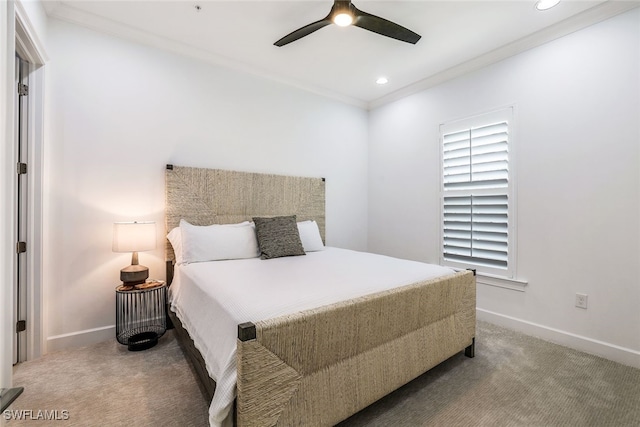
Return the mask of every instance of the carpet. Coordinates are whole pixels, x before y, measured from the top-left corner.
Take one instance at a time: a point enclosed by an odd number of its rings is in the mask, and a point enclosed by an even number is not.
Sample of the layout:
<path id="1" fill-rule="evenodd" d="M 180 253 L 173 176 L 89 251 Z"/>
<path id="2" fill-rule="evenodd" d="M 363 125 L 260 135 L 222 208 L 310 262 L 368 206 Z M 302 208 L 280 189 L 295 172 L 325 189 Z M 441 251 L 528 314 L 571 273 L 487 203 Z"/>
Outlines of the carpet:
<path id="1" fill-rule="evenodd" d="M 7 426 L 102 426 L 208 426 L 208 407 L 197 384 L 196 379 L 170 329 L 159 341 L 158 345 L 145 351 L 129 352 L 126 346 L 118 344 L 115 339 L 87 347 L 51 353 L 39 359 L 18 364 L 14 368 L 14 385 L 24 387 L 24 393 L 10 406 L 12 411 L 22 410 L 27 411 L 21 414 L 26 420 L 8 420 Z M 38 415 L 55 419 L 51 420 L 35 419 Z M 46 415 L 41 411 L 50 411 Z"/>
<path id="2" fill-rule="evenodd" d="M 536 427 L 585 426 L 640 427 L 640 370 L 557 345 L 484 322 L 477 322 L 476 358 L 470 359 L 460 353 L 343 422 L 339 426 L 526 426 Z M 40 359 L 19 364 L 14 369 L 14 385 L 25 387 L 25 391 L 9 409 L 34 417 L 42 410 L 58 416 L 58 420 L 8 420 L 6 426 L 208 426 L 208 408 L 192 371 L 175 340 L 172 331 L 168 331 L 154 348 L 140 352 L 131 352 L 114 340 L 87 347 L 48 354 Z"/>
<path id="3" fill-rule="evenodd" d="M 512 426 L 553 427 L 557 426 L 640 427 L 640 370 L 538 339 L 484 322 L 478 322 L 475 358 L 469 359 L 462 354 L 456 355 L 425 374 L 340 424 L 340 426 Z"/>

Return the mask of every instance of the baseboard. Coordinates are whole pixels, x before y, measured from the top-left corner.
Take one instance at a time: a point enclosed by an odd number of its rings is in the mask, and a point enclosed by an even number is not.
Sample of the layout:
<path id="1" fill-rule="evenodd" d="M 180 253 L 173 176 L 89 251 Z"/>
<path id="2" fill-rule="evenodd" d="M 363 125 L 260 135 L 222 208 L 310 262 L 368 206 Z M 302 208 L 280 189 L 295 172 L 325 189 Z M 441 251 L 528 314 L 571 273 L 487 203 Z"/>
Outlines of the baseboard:
<path id="1" fill-rule="evenodd" d="M 115 340 L 116 334 L 116 328 L 114 324 L 106 327 L 97 328 L 49 337 L 46 339 L 46 352 L 50 352 L 55 351 L 81 347 L 94 344 L 112 339 Z"/>
<path id="2" fill-rule="evenodd" d="M 640 352 L 634 350 L 556 329 L 509 316 L 477 308 L 477 319 L 515 330 L 522 333 L 546 340 L 558 344 L 601 357 L 629 366 L 640 368 Z"/>

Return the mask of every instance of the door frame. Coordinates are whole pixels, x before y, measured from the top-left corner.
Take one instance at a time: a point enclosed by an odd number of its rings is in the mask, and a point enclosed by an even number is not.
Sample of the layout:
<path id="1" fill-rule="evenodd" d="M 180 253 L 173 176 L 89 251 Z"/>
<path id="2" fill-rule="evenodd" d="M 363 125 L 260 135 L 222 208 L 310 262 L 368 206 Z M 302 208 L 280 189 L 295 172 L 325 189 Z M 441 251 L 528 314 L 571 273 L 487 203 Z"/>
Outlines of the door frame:
<path id="1" fill-rule="evenodd" d="M 27 162 L 28 166 L 26 191 L 28 208 L 26 218 L 27 223 L 26 284 L 26 324 L 26 360 L 36 359 L 45 353 L 44 307 L 43 288 L 43 218 L 44 204 L 43 189 L 44 167 L 44 104 L 45 64 L 48 59 L 44 48 L 21 2 L 15 1 L 15 51 L 29 63 L 28 76 L 29 94 L 28 111 Z"/>
<path id="2" fill-rule="evenodd" d="M 15 170 L 11 167 L 13 162 L 15 149 L 14 138 L 14 103 L 13 88 L 15 84 L 15 56 L 14 52 L 15 42 L 15 1 L 0 2 L 0 44 L 0 104 L 0 124 L 2 157 L 0 155 L 0 201 L 5 206 L 13 206 L 15 187 Z M 13 209 L 0 209 L 0 299 L 3 303 L 3 308 L 0 312 L 0 388 L 10 388 L 12 384 L 13 332 L 12 328 L 13 318 L 13 287 L 14 264 L 12 254 L 15 250 L 12 237 L 15 231 Z M 4 418 L 0 416 L 0 425 L 4 425 Z"/>

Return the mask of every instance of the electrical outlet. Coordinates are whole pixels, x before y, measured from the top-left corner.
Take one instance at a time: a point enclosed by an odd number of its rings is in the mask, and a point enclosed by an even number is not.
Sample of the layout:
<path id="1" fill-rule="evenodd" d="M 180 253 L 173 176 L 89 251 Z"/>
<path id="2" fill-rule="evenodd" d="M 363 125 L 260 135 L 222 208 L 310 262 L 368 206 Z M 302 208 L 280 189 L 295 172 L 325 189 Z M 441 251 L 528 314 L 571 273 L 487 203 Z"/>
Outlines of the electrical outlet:
<path id="1" fill-rule="evenodd" d="M 579 308 L 587 309 L 588 301 L 588 295 L 584 294 L 576 293 L 575 306 Z"/>

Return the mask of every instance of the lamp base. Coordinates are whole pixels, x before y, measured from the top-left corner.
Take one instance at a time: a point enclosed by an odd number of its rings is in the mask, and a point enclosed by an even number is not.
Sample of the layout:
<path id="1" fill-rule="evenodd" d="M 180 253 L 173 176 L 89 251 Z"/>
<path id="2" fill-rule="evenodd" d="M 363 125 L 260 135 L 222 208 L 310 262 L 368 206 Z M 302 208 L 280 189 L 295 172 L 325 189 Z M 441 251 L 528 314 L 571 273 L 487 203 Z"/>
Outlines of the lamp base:
<path id="1" fill-rule="evenodd" d="M 121 269 L 120 278 L 123 283 L 125 287 L 132 287 L 136 285 L 144 283 L 149 276 L 149 272 L 148 268 L 142 265 L 135 264 L 137 265 L 131 265 Z"/>

